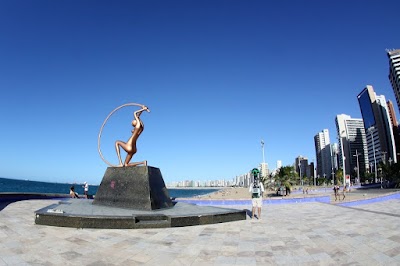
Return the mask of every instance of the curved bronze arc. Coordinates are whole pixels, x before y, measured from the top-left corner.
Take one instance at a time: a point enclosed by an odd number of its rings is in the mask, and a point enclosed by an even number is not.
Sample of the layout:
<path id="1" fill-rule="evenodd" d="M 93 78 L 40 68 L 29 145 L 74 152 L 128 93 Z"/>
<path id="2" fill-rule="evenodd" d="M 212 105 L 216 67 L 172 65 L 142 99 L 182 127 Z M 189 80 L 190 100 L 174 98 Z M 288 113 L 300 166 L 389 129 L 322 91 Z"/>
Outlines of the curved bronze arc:
<path id="1" fill-rule="evenodd" d="M 121 105 L 116 108 L 111 112 L 110 113 L 106 118 L 103 123 L 100 129 L 100 131 L 98 137 L 98 151 L 101 158 L 105 163 L 112 167 L 119 167 L 116 165 L 114 165 L 110 163 L 103 157 L 100 147 L 101 145 L 100 146 L 101 135 L 104 127 L 108 120 L 111 116 L 112 115 L 118 110 L 124 107 L 129 106 L 138 106 L 142 107 L 143 105 L 135 103 L 128 103 Z"/>

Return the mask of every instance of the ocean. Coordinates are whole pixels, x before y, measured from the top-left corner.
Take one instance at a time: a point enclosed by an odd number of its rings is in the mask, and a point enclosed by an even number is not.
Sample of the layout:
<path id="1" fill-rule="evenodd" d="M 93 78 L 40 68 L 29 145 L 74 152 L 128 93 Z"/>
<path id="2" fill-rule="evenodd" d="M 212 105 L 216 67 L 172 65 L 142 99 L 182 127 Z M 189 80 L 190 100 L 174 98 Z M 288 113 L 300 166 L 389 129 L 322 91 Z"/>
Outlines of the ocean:
<path id="1" fill-rule="evenodd" d="M 35 181 L 12 179 L 4 178 L 0 178 L 0 193 L 4 192 L 25 193 L 42 193 L 69 194 L 70 187 L 73 185 L 75 187 L 75 191 L 80 195 L 84 194 L 83 184 L 56 183 Z M 222 188 L 186 188 L 182 189 L 176 188 L 168 188 L 169 193 L 170 197 L 175 198 L 188 198 L 211 193 L 221 189 Z M 89 185 L 89 195 L 95 195 L 99 186 L 97 185 Z"/>

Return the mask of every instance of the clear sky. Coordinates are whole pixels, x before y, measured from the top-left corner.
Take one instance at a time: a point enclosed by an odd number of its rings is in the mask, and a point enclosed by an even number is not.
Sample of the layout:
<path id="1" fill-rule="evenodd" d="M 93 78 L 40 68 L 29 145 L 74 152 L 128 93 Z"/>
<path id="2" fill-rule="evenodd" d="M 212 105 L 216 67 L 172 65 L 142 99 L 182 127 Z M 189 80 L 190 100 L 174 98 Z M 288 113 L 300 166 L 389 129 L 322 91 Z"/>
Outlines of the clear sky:
<path id="1" fill-rule="evenodd" d="M 314 136 L 325 128 L 329 129 L 331 142 L 336 142 L 335 121 L 336 114 L 347 114 L 355 118 L 362 118 L 356 96 L 368 84 L 372 85 L 378 95 L 384 95 L 395 103 L 394 95 L 388 79 L 388 61 L 385 48 L 400 48 L 400 1 L 324 1 L 318 0 L 248 1 L 230 0 L 174 1 L 129 1 L 5 0 L 0 2 L 0 177 L 58 182 L 79 182 L 100 183 L 107 166 L 97 152 L 97 139 L 102 122 L 115 107 L 131 102 L 148 105 L 152 112 L 141 115 L 146 128 L 138 141 L 138 151 L 132 161 L 148 160 L 149 165 L 160 168 L 165 181 L 230 179 L 251 170 L 262 162 L 261 138 L 265 143 L 265 159 L 271 169 L 275 169 L 277 159 L 290 166 L 299 154 L 315 160 Z M 126 107 L 115 113 L 104 128 L 101 141 L 102 152 L 109 162 L 118 163 L 113 144 L 118 139 L 125 141 L 130 137 L 133 107 Z"/>

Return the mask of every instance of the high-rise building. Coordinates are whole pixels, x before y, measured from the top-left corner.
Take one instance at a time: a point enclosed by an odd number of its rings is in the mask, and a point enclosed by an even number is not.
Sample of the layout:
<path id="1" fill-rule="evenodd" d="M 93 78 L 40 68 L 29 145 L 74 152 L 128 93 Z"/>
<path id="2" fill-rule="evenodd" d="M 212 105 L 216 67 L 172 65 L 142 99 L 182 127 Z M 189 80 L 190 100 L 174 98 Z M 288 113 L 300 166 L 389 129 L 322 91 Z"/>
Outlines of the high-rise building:
<path id="1" fill-rule="evenodd" d="M 347 136 L 345 120 L 347 118 L 351 118 L 348 116 L 343 114 L 341 115 L 337 115 L 335 119 L 338 140 L 339 150 L 338 148 L 339 154 L 339 166 L 343 171 L 343 180 L 339 181 L 345 184 L 347 176 L 350 172 L 349 158 L 349 154 L 348 149 L 345 148 L 348 147 L 347 142 Z"/>
<path id="2" fill-rule="evenodd" d="M 304 157 L 300 155 L 295 160 L 295 168 L 297 173 L 299 173 L 300 179 L 303 186 L 304 183 L 304 178 L 306 177 L 310 177 L 310 173 L 308 165 L 308 158 Z"/>
<path id="3" fill-rule="evenodd" d="M 260 169 L 260 175 L 263 177 L 267 177 L 269 174 L 268 163 L 261 163 L 259 167 Z"/>
<path id="4" fill-rule="evenodd" d="M 324 129 L 316 135 L 314 137 L 314 141 L 316 154 L 317 168 L 317 176 L 331 179 L 332 168 L 331 151 L 330 140 L 329 135 L 329 131 L 328 129 Z"/>
<path id="5" fill-rule="evenodd" d="M 336 116 L 336 124 L 337 128 L 338 136 L 342 136 L 339 142 L 339 146 L 343 143 L 343 151 L 345 158 L 346 172 L 345 170 L 346 176 L 350 174 L 352 179 L 357 183 L 361 182 L 357 178 L 360 172 L 360 176 L 364 174 L 369 167 L 368 160 L 368 153 L 367 144 L 364 126 L 363 119 L 356 118 L 352 118 L 348 115 L 342 114 Z M 340 155 L 339 164 L 342 165 L 342 160 Z M 341 146 L 338 150 L 340 154 L 342 150 Z"/>
<path id="6" fill-rule="evenodd" d="M 337 143 L 333 143 L 331 144 L 332 162 L 332 168 L 335 173 L 339 168 L 339 148 Z"/>
<path id="7" fill-rule="evenodd" d="M 277 160 L 276 164 L 276 168 L 278 169 L 282 167 L 282 161 L 281 160 Z"/>
<path id="8" fill-rule="evenodd" d="M 399 110 L 400 110 L 400 49 L 396 49 L 390 50 L 386 50 L 389 60 L 389 76 L 388 76 L 392 86 Z"/>
<path id="9" fill-rule="evenodd" d="M 388 108 L 391 122 L 392 122 L 394 139 L 396 148 L 397 156 L 397 161 L 399 161 L 400 159 L 400 154 L 398 153 L 400 150 L 400 131 L 399 124 L 398 124 L 394 108 L 392 101 L 388 100 L 387 103 Z M 391 164 L 392 163 L 392 159 L 390 158 L 388 158 L 388 162 Z"/>
<path id="10" fill-rule="evenodd" d="M 389 109 L 386 102 L 385 96 L 382 95 L 378 96 L 374 91 L 372 85 L 367 85 L 357 97 L 359 102 L 360 107 L 364 123 L 364 127 L 366 135 L 368 150 L 368 158 L 370 165 L 370 171 L 375 173 L 375 178 L 377 175 L 377 166 L 380 161 L 386 163 L 389 159 L 397 162 L 395 141 L 394 141 L 393 128 L 389 113 Z M 377 181 L 376 177 L 375 181 Z"/>
<path id="11" fill-rule="evenodd" d="M 309 165 L 309 167 L 310 177 L 315 178 L 315 170 L 314 172 L 315 168 L 315 164 L 313 160 Z"/>

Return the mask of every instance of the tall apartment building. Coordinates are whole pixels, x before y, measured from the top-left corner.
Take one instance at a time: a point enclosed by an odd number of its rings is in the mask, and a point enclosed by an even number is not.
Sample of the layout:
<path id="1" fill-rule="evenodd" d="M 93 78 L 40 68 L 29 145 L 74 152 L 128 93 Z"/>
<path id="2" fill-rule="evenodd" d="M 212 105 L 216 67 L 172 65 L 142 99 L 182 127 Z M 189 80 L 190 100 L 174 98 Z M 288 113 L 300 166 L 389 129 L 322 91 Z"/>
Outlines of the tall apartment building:
<path id="1" fill-rule="evenodd" d="M 332 143 L 331 146 L 332 165 L 332 168 L 335 173 L 339 168 L 339 147 L 337 143 Z"/>
<path id="2" fill-rule="evenodd" d="M 309 165 L 309 167 L 310 177 L 315 178 L 315 170 L 316 170 L 314 161 L 312 161 Z"/>
<path id="3" fill-rule="evenodd" d="M 282 167 L 282 161 L 281 160 L 277 160 L 276 164 L 276 168 L 278 169 Z"/>
<path id="4" fill-rule="evenodd" d="M 310 177 L 310 173 L 308 165 L 308 158 L 304 157 L 300 155 L 295 160 L 295 168 L 297 173 L 301 174 L 301 177 Z"/>
<path id="5" fill-rule="evenodd" d="M 260 171 L 260 175 L 263 177 L 267 177 L 269 174 L 269 172 L 268 163 L 261 163 L 259 167 Z"/>
<path id="6" fill-rule="evenodd" d="M 386 50 L 389 60 L 389 76 L 388 76 L 391 83 L 399 110 L 400 110 L 400 49 L 395 49 L 397 50 L 392 49 L 394 50 Z"/>
<path id="7" fill-rule="evenodd" d="M 329 131 L 328 129 L 324 129 L 316 135 L 314 137 L 315 150 L 316 154 L 317 170 L 317 176 L 321 177 L 325 177 L 331 179 L 332 175 L 332 167 L 331 152 L 331 148 L 329 135 Z"/>
<path id="8" fill-rule="evenodd" d="M 341 154 L 342 149 L 340 145 L 344 144 L 343 145 L 343 153 L 345 157 L 346 175 L 350 174 L 352 179 L 358 183 L 361 181 L 356 180 L 357 174 L 359 172 L 361 177 L 367 170 L 369 166 L 367 144 L 365 132 L 363 119 L 352 118 L 348 115 L 342 114 L 336 116 L 336 124 L 338 135 L 342 137 L 339 142 L 339 154 Z M 342 165 L 342 155 L 340 155 L 339 164 Z"/>
<path id="9" fill-rule="evenodd" d="M 364 123 L 364 127 L 366 135 L 368 150 L 368 157 L 371 172 L 375 172 L 375 177 L 377 172 L 377 164 L 381 161 L 385 163 L 391 160 L 396 163 L 397 159 L 396 148 L 394 140 L 393 127 L 390 117 L 389 109 L 384 95 L 377 96 L 371 85 L 367 85 L 358 96 L 357 96 Z"/>
<path id="10" fill-rule="evenodd" d="M 400 154 L 398 153 L 400 150 L 400 131 L 399 124 L 398 124 L 394 108 L 392 101 L 388 100 L 387 103 L 390 118 L 393 128 L 393 132 L 396 149 L 397 161 L 399 161 L 400 159 Z M 389 161 L 387 162 L 392 163 L 392 161 L 388 159 Z"/>

